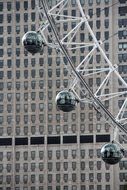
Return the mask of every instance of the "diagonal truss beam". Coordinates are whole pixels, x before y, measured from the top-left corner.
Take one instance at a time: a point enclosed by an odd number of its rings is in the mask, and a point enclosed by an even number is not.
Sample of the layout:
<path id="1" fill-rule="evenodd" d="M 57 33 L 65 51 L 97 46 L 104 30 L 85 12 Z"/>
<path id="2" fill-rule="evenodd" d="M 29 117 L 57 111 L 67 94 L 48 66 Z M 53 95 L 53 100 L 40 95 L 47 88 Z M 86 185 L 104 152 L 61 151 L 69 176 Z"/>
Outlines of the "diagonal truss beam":
<path id="1" fill-rule="evenodd" d="M 52 15 L 48 14 L 49 12 L 46 0 L 41 0 L 43 8 L 45 12 L 45 14 L 49 22 L 50 26 L 51 27 L 58 44 L 62 52 L 65 56 L 73 71 L 73 72 L 77 78 L 81 81 L 82 85 L 86 88 L 89 93 L 89 94 L 91 97 L 93 102 L 97 102 L 96 103 L 101 109 L 110 119 L 120 130 L 126 134 L 127 134 L 127 131 L 121 123 L 120 125 L 119 121 L 116 121 L 116 120 L 112 114 L 108 111 L 102 103 L 93 93 L 84 79 L 80 73 L 76 70 L 70 57 L 67 50 L 63 44 L 61 43 L 60 38 L 55 26 L 55 21 Z M 79 0 L 76 1 L 82 16 L 84 19 L 88 29 L 91 34 L 91 35 L 93 38 L 95 43 L 99 49 L 100 51 L 103 55 L 108 64 L 109 64 L 110 68 L 114 69 L 114 68 L 109 60 L 100 46 L 100 45 L 95 36 L 94 35 L 93 31 L 91 29 L 83 11 Z M 125 85 L 127 88 L 127 85 L 123 79 L 119 77 L 119 74 L 115 71 L 114 71 L 119 78 Z"/>

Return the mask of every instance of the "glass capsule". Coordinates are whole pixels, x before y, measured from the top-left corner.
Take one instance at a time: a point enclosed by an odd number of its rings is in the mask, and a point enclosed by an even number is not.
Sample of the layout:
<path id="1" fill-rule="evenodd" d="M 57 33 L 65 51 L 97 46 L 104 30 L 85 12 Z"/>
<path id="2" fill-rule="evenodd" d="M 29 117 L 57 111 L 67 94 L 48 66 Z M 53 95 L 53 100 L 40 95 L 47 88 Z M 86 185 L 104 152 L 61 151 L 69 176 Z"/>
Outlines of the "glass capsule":
<path id="1" fill-rule="evenodd" d="M 32 31 L 27 31 L 29 32 L 25 33 L 22 39 L 22 43 L 26 50 L 32 54 L 34 54 L 40 52 L 45 44 L 43 40 L 43 39 L 42 35 L 38 32 Z"/>
<path id="2" fill-rule="evenodd" d="M 116 164 L 123 158 L 124 154 L 124 150 L 120 148 L 117 144 L 113 143 L 107 143 L 109 144 L 105 144 L 101 149 L 101 156 L 103 161 L 107 163 L 112 165 Z"/>
<path id="3" fill-rule="evenodd" d="M 56 104 L 58 108 L 64 112 L 69 112 L 75 109 L 76 105 L 77 105 L 77 101 L 75 95 L 74 96 L 73 92 L 66 90 L 59 92 L 56 97 Z"/>

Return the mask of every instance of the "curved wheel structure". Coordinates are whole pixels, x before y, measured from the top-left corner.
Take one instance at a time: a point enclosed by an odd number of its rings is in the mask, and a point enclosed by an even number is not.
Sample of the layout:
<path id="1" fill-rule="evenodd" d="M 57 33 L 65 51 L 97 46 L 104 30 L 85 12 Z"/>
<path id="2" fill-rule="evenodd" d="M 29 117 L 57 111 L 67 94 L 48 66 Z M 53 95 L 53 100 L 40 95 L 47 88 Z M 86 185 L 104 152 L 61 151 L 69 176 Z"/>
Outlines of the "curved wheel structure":
<path id="1" fill-rule="evenodd" d="M 56 5 L 52 6 L 48 5 L 47 0 L 36 0 L 37 5 L 40 16 L 42 23 L 38 30 L 42 35 L 46 44 L 51 48 L 55 48 L 57 52 L 61 54 L 64 63 L 67 68 L 70 75 L 70 84 L 69 89 L 72 90 L 80 102 L 91 103 L 98 113 L 104 114 L 109 123 L 117 129 L 119 129 L 122 133 L 127 134 L 126 126 L 127 122 L 127 98 L 125 99 L 119 110 L 112 113 L 112 109 L 107 109 L 104 103 L 107 101 L 112 100 L 119 97 L 126 97 L 127 91 L 127 84 L 121 76 L 118 71 L 118 66 L 112 63 L 107 56 L 104 51 L 102 47 L 104 42 L 98 41 L 93 32 L 90 26 L 89 17 L 85 15 L 81 5 L 80 0 L 76 0 L 76 4 L 77 8 L 78 16 L 67 15 L 64 9 L 70 1 L 68 0 L 60 0 Z M 91 62 L 93 58 L 95 52 L 99 52 L 103 59 L 103 63 L 101 67 L 97 66 L 96 63 L 91 67 Z M 85 48 L 85 52 L 83 58 L 75 64 L 71 56 L 71 52 L 76 51 L 84 51 Z M 102 79 L 96 87 L 89 86 L 87 82 L 88 78 L 94 78 L 95 75 L 101 75 Z M 59 32 L 60 23 L 65 23 L 65 26 L 74 25 L 65 35 Z M 112 88 L 113 84 L 111 81 L 115 81 L 113 80 L 120 82 L 124 89 L 123 91 L 119 92 L 118 90 L 114 91 L 115 88 Z M 77 40 L 79 32 L 83 28 L 84 28 L 83 32 L 87 31 L 87 34 L 89 34 L 88 39 Z M 106 86 L 111 87 L 109 92 L 106 90 Z"/>

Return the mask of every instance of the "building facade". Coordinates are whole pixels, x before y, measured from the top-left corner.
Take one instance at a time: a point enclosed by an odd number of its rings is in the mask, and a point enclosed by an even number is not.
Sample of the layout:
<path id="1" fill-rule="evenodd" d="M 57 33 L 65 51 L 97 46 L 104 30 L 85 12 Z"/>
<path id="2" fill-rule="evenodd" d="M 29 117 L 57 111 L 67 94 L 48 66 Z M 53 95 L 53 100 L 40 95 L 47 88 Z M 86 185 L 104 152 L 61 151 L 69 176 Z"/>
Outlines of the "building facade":
<path id="1" fill-rule="evenodd" d="M 89 104 L 78 104 L 77 108 L 73 111 L 68 113 L 63 113 L 56 108 L 55 101 L 56 94 L 61 90 L 68 87 L 69 83 L 69 75 L 67 70 L 61 59 L 59 52 L 46 46 L 42 52 L 35 55 L 29 54 L 24 48 L 21 43 L 24 33 L 30 30 L 37 31 L 41 23 L 35 0 L 0 0 L 0 190 L 95 190 L 127 190 L 127 154 L 117 165 L 111 166 L 104 163 L 100 156 L 100 150 L 102 145 L 113 139 L 113 130 L 103 116 L 99 113 Z M 102 46 L 112 63 L 118 65 L 119 71 L 126 82 L 127 64 L 127 0 L 120 0 L 119 2 L 106 0 L 80 0 L 86 14 L 90 16 L 89 22 L 98 40 L 102 39 Z M 74 15 L 78 14 L 75 0 L 68 1 L 68 6 L 65 7 L 63 14 L 70 15 Z M 100 74 L 92 78 L 88 77 L 86 80 L 91 88 L 97 88 L 100 84 L 102 76 Z M 105 102 L 105 106 L 115 114 L 116 109 L 120 108 L 124 97 L 120 97 L 114 106 L 112 101 Z M 98 67 L 106 64 L 97 50 L 90 64 L 92 68 L 96 64 Z M 81 58 L 82 60 L 85 53 L 85 49 L 81 50 L 71 51 L 71 57 L 75 65 Z M 76 40 L 82 41 L 85 37 L 89 41 L 89 34 L 85 32 L 83 25 Z M 65 35 L 73 25 L 69 25 L 65 22 L 60 25 L 61 34 Z M 121 84 L 113 79 L 111 79 L 113 92 L 117 89 L 122 90 Z M 55 4 L 56 0 L 49 0 L 49 5 Z M 121 138 L 120 143 L 126 144 Z M 109 91 L 110 87 L 107 86 L 106 90 Z"/>

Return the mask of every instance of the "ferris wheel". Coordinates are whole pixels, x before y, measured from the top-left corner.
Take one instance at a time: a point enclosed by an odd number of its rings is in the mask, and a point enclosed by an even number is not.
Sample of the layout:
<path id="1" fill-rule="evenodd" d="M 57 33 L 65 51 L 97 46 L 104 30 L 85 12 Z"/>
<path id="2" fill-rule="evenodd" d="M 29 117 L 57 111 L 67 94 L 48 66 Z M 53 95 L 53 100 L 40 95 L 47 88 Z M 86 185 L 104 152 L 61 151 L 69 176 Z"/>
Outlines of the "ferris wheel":
<path id="1" fill-rule="evenodd" d="M 80 0 L 76 0 L 77 13 L 75 16 L 75 13 L 70 15 L 64 9 L 72 2 L 69 0 L 60 0 L 54 5 L 47 3 L 47 0 L 36 0 L 37 8 L 40 17 L 41 23 L 39 28 L 37 32 L 30 31 L 26 33 L 23 37 L 22 42 L 27 51 L 33 54 L 40 52 L 47 46 L 56 50 L 60 54 L 67 69 L 69 74 L 69 79 L 70 83 L 68 89 L 63 90 L 57 94 L 56 99 L 56 103 L 58 108 L 64 112 L 69 112 L 77 108 L 75 107 L 79 102 L 84 103 L 88 103 L 92 105 L 98 113 L 104 114 L 106 119 L 114 129 L 115 136 L 117 133 L 127 135 L 127 131 L 126 127 L 127 121 L 127 99 L 125 97 L 119 110 L 112 111 L 112 109 L 106 107 L 105 104 L 106 101 L 114 100 L 116 98 L 124 96 L 124 98 L 127 93 L 127 84 L 121 76 L 118 71 L 118 66 L 112 63 L 104 51 L 102 47 L 103 43 L 101 40 L 97 40 L 93 31 L 91 28 L 89 20 L 89 16 L 85 14 Z M 112 142 L 103 146 L 101 150 L 102 159 L 107 163 L 111 164 L 115 164 L 120 161 L 124 154 L 124 150 L 122 146 L 114 139 Z M 99 52 L 99 53 L 103 59 L 103 63 L 101 66 L 97 66 L 95 62 L 91 67 L 91 65 L 95 52 Z M 72 58 L 71 53 L 76 51 L 79 52 L 79 51 L 83 52 L 82 60 L 77 60 L 76 64 Z M 124 91 L 119 91 L 114 88 L 112 81 L 119 81 L 124 88 Z M 102 79 L 103 80 L 99 81 L 97 86 L 94 86 L 92 79 L 97 75 L 101 75 Z M 61 23 L 64 23 L 66 33 L 61 35 L 60 29 Z M 79 35 L 81 31 L 86 32 L 88 35 L 85 39 L 83 34 L 80 40 Z M 88 78 L 92 81 L 90 86 L 88 82 Z M 111 89 L 107 91 L 107 85 Z M 68 29 L 67 31 L 68 26 L 73 26 Z"/>

